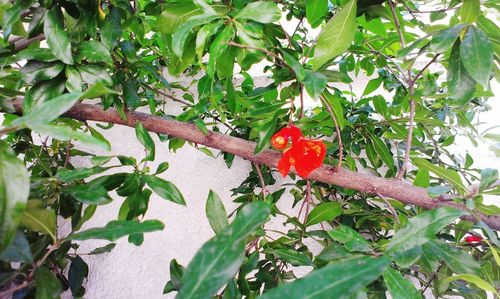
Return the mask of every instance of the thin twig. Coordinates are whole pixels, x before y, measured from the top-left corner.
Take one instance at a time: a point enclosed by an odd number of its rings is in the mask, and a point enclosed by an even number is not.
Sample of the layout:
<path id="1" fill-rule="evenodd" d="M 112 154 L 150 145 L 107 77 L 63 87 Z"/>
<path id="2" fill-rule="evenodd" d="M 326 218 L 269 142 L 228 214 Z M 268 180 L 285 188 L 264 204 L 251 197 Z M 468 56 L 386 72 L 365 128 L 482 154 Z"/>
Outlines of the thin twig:
<path id="1" fill-rule="evenodd" d="M 260 168 L 260 164 L 258 164 L 254 163 L 255 168 L 258 175 L 261 186 L 261 190 L 263 197 L 263 199 L 266 199 L 268 191 L 263 177 L 262 172 Z"/>
<path id="2" fill-rule="evenodd" d="M 333 120 L 335 126 L 337 137 L 339 148 L 339 154 L 337 168 L 339 171 L 342 167 L 343 153 L 343 146 L 340 129 L 338 125 L 338 123 L 334 113 L 332 109 L 326 100 L 323 96 L 320 96 L 320 98 L 330 115 Z"/>
<path id="3" fill-rule="evenodd" d="M 408 130 L 408 134 L 406 142 L 405 154 L 403 163 L 396 177 L 398 179 L 402 179 L 406 171 L 408 166 L 410 153 L 412 144 L 413 134 L 414 121 L 415 107 L 414 92 L 414 88 L 413 84 L 410 84 L 409 89 L 409 93 L 410 99 L 409 103 L 410 105 L 409 126 Z"/>
<path id="4" fill-rule="evenodd" d="M 70 154 L 71 144 L 72 146 L 71 140 L 69 140 L 66 146 L 65 159 L 64 164 L 64 168 L 66 168 L 69 163 L 70 158 Z"/>
<path id="5" fill-rule="evenodd" d="M 377 196 L 381 198 L 385 203 L 387 207 L 391 213 L 393 215 L 396 222 L 396 223 L 400 224 L 400 221 L 396 211 L 392 205 L 390 203 L 386 197 L 378 193 L 377 192 Z"/>
<path id="6" fill-rule="evenodd" d="M 405 40 L 402 32 L 400 23 L 396 13 L 396 8 L 392 0 L 388 0 L 387 2 L 389 3 L 390 9 L 393 16 L 396 29 L 396 30 L 398 34 L 401 46 L 404 48 L 406 47 L 405 42 Z"/>
<path id="7" fill-rule="evenodd" d="M 415 84 L 418 79 L 429 66 L 436 61 L 440 54 L 436 54 L 433 59 L 428 62 L 414 77 L 412 80 L 413 84 L 414 82 Z"/>
<path id="8" fill-rule="evenodd" d="M 307 221 L 309 214 L 311 199 L 311 185 L 309 180 L 306 180 L 306 196 L 305 200 L 306 204 L 306 208 L 304 218 L 304 222 L 303 220 L 304 226 L 307 222 Z"/>

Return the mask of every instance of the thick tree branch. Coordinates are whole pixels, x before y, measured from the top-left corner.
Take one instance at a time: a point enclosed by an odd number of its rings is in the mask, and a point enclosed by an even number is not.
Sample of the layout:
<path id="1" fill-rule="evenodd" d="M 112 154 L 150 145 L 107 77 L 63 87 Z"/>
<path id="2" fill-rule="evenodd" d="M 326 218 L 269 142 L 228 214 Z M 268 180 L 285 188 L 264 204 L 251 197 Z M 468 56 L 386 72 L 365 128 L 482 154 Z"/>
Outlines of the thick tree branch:
<path id="1" fill-rule="evenodd" d="M 281 157 L 279 152 L 272 150 L 266 150 L 257 155 L 254 154 L 256 143 L 246 140 L 210 131 L 206 135 L 193 124 L 163 118 L 139 112 L 127 113 L 127 121 L 122 120 L 117 111 L 111 108 L 105 111 L 97 105 L 78 103 L 63 115 L 67 117 L 83 121 L 94 121 L 110 123 L 134 127 L 139 121 L 148 131 L 165 134 L 233 154 L 257 164 L 261 164 L 276 168 Z M 392 198 L 401 202 L 422 207 L 426 209 L 431 209 L 443 206 L 448 206 L 467 211 L 465 205 L 449 201 L 440 201 L 429 197 L 426 189 L 411 185 L 401 180 L 377 177 L 372 175 L 356 172 L 345 169 L 338 169 L 334 166 L 324 165 L 311 173 L 307 179 L 314 180 L 375 195 L 379 194 L 388 198 Z M 500 230 L 500 216 L 487 216 L 476 212 L 475 217 L 470 216 L 466 218 L 474 222 L 478 217 L 494 230 Z M 14 104 L 17 111 L 22 112 L 22 100 L 16 100 Z"/>

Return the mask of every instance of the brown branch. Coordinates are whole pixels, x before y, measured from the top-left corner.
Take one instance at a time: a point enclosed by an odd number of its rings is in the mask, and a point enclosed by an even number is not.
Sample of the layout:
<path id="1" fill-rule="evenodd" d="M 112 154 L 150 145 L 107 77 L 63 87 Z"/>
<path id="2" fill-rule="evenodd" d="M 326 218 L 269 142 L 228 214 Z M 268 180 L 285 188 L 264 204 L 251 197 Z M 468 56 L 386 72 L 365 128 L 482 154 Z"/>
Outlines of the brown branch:
<path id="1" fill-rule="evenodd" d="M 141 122 L 146 129 L 152 132 L 165 134 L 226 152 L 243 158 L 255 163 L 276 168 L 281 157 L 281 153 L 274 150 L 265 150 L 258 155 L 254 155 L 255 143 L 247 140 L 211 131 L 206 134 L 201 131 L 193 124 L 163 118 L 140 112 L 127 112 L 127 121 L 121 119 L 117 111 L 112 108 L 105 110 L 96 105 L 78 103 L 63 116 L 83 121 L 97 121 L 135 127 L 136 123 Z M 466 205 L 449 201 L 443 202 L 430 198 L 425 188 L 418 187 L 396 179 L 378 177 L 368 174 L 351 171 L 343 168 L 339 169 L 330 165 L 324 165 L 311 173 L 307 178 L 329 184 L 370 194 L 380 194 L 388 198 L 394 199 L 406 204 L 416 205 L 427 209 L 431 209 L 444 206 L 448 206 L 467 211 Z M 478 212 L 477 216 L 489 226 L 496 230 L 500 230 L 500 216 L 487 216 Z M 22 113 L 22 99 L 18 99 L 13 103 L 18 113 Z M 477 221 L 476 217 L 468 216 L 468 220 Z"/>
<path id="2" fill-rule="evenodd" d="M 339 148 L 339 154 L 337 168 L 340 169 L 342 168 L 343 152 L 343 145 L 339 126 L 336 118 L 334 113 L 332 109 L 328 103 L 323 97 L 324 96 L 320 96 L 320 98 L 323 103 L 328 111 L 330 115 L 333 120 L 336 131 Z"/>
<path id="3" fill-rule="evenodd" d="M 267 190 L 267 189 L 263 176 L 260 166 L 260 164 L 255 164 L 254 162 L 254 165 L 256 169 L 261 186 L 261 190 L 263 197 L 264 201 L 266 199 L 268 191 Z"/>
<path id="4" fill-rule="evenodd" d="M 413 79 L 410 80 L 415 84 L 418 79 L 429 66 L 436 61 L 440 54 L 436 54 L 433 59 L 428 62 L 415 76 Z"/>
<path id="5" fill-rule="evenodd" d="M 40 41 L 44 39 L 45 39 L 45 37 L 43 33 L 32 38 L 27 39 L 29 38 L 13 39 L 11 42 L 13 53 L 16 53 L 29 47 L 32 43 Z"/>
<path id="6" fill-rule="evenodd" d="M 403 163 L 396 177 L 398 179 L 402 179 L 404 175 L 406 172 L 409 162 L 409 158 L 412 144 L 413 134 L 414 123 L 415 107 L 415 101 L 413 97 L 414 92 L 414 88 L 413 84 L 410 84 L 409 88 L 410 100 L 410 108 L 409 123 L 408 134 L 406 142 L 405 154 Z"/>

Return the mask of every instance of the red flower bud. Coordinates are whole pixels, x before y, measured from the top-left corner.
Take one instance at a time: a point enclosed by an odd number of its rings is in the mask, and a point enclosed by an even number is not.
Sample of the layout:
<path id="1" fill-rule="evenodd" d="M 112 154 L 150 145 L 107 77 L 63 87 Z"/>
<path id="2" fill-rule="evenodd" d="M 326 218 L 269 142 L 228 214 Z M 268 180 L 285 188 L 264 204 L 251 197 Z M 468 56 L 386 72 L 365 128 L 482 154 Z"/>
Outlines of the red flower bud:
<path id="1" fill-rule="evenodd" d="M 482 241 L 482 238 L 478 236 L 474 235 L 470 235 L 465 238 L 465 241 L 470 244 L 478 243 Z"/>

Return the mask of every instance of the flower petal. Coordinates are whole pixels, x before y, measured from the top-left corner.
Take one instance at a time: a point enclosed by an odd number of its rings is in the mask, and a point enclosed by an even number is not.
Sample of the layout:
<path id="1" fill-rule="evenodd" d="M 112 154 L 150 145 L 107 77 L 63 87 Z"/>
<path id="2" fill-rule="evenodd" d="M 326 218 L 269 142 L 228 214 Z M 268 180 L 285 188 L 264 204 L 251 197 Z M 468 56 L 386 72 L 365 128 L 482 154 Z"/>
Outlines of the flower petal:
<path id="1" fill-rule="evenodd" d="M 280 173 L 281 173 L 283 177 L 286 177 L 291 167 L 295 162 L 295 160 L 292 156 L 292 152 L 291 150 L 287 150 L 282 156 L 278 164 L 278 169 Z"/>
<path id="2" fill-rule="evenodd" d="M 311 172 L 321 166 L 323 163 L 324 158 L 326 154 L 326 148 L 324 144 L 321 140 L 313 140 L 301 139 L 296 145 L 292 147 L 293 156 L 295 159 L 295 168 L 297 172 L 300 176 L 304 178 L 308 176 Z"/>

